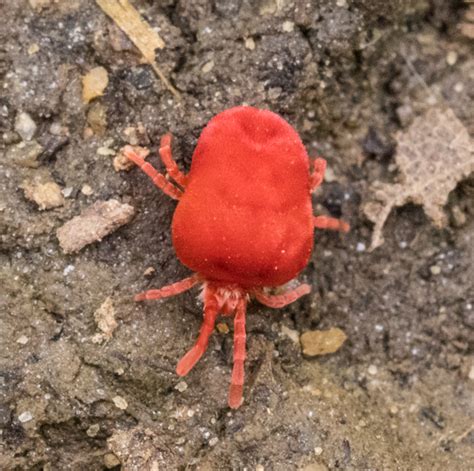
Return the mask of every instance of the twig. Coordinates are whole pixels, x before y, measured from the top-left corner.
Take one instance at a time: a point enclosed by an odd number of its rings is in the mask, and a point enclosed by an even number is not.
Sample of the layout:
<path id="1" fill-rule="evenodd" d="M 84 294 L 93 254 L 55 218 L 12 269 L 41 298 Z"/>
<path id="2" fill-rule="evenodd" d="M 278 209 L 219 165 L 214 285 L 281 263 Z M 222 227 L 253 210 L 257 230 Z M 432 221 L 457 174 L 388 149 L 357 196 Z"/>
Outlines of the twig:
<path id="1" fill-rule="evenodd" d="M 173 86 L 165 76 L 157 64 L 155 58 L 155 51 L 157 48 L 162 49 L 165 47 L 165 43 L 161 37 L 155 32 L 128 0 L 95 0 L 98 5 L 117 25 L 129 38 L 140 51 L 148 64 L 149 64 L 168 90 L 179 100 L 181 99 L 179 92 Z"/>

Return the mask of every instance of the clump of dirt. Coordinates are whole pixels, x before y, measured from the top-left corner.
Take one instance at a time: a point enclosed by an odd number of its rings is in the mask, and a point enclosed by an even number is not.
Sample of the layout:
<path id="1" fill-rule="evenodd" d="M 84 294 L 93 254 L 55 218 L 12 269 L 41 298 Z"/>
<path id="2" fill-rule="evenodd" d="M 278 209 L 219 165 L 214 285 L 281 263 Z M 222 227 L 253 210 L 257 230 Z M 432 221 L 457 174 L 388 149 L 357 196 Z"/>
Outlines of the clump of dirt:
<path id="1" fill-rule="evenodd" d="M 2 350 L 0 356 L 0 468 L 5 469 L 298 469 L 465 469 L 473 460 L 473 344 L 474 215 L 472 175 L 461 178 L 444 208 L 449 219 L 443 229 L 435 228 L 420 207 L 409 203 L 392 210 L 384 224 L 384 245 L 369 253 L 372 225 L 361 210 L 375 181 L 390 182 L 397 178 L 396 138 L 433 107 L 450 109 L 472 138 L 474 131 L 473 43 L 469 37 L 470 11 L 463 3 L 437 0 L 369 1 L 179 0 L 131 2 L 164 43 L 153 59 L 168 83 L 157 76 L 150 57 L 145 61 L 129 37 L 93 2 L 54 0 L 3 1 L 0 31 L 0 310 Z M 156 288 L 188 276 L 173 254 L 169 226 L 175 205 L 136 170 L 120 171 L 125 163 L 114 160 L 126 143 L 151 149 L 148 161 L 162 169 L 155 154 L 161 134 L 174 133 L 173 151 L 182 169 L 188 171 L 192 152 L 203 126 L 215 113 L 243 103 L 276 111 L 297 128 L 311 154 L 322 154 L 328 161 L 327 181 L 315 197 L 315 210 L 351 221 L 351 231 L 346 237 L 316 231 L 316 252 L 300 278 L 314 287 L 311 294 L 279 312 L 252 303 L 248 317 L 248 361 L 244 404 L 236 412 L 228 409 L 223 385 L 229 383 L 233 335 L 223 322 L 213 335 L 207 354 L 185 379 L 175 376 L 175 364 L 196 338 L 202 316 L 196 291 L 163 302 L 135 305 L 132 295 L 149 287 Z M 55 231 L 98 203 L 112 200 L 135 209 L 135 216 L 90 239 L 78 252 L 63 253 Z M 349 338 L 337 352 L 323 357 L 304 358 L 298 338 L 304 331 L 326 331 L 337 326 Z M 83 101 L 83 78 L 93 70 L 101 70 L 101 86 Z M 53 185 L 57 204 L 39 197 L 37 183 Z"/>

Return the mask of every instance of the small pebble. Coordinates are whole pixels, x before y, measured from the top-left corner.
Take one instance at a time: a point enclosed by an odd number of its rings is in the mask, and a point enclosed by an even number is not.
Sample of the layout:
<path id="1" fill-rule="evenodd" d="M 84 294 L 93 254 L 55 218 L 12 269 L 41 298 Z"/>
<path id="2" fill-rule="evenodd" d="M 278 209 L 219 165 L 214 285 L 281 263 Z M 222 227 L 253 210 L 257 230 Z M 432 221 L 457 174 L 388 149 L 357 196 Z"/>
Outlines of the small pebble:
<path id="1" fill-rule="evenodd" d="M 123 410 L 127 409 L 128 405 L 127 401 L 122 397 L 120 396 L 115 396 L 112 400 L 117 408 Z"/>
<path id="2" fill-rule="evenodd" d="M 68 275 L 75 270 L 75 266 L 70 264 L 65 267 L 63 271 L 63 276 L 67 276 Z"/>
<path id="3" fill-rule="evenodd" d="M 455 51 L 450 51 L 447 53 L 446 60 L 448 64 L 448 65 L 452 66 L 457 62 L 458 56 L 457 52 Z"/>
<path id="4" fill-rule="evenodd" d="M 216 326 L 218 332 L 222 334 L 228 334 L 229 332 L 229 328 L 227 324 L 223 322 L 218 322 Z"/>
<path id="5" fill-rule="evenodd" d="M 348 0 L 336 0 L 336 6 L 340 7 L 341 8 L 346 8 L 348 6 L 347 1 Z"/>
<path id="6" fill-rule="evenodd" d="M 376 365 L 370 365 L 368 368 L 368 373 L 371 375 L 376 375 L 378 373 L 378 369 Z"/>
<path id="7" fill-rule="evenodd" d="M 33 137 L 35 133 L 37 128 L 36 124 L 28 113 L 24 112 L 19 112 L 15 120 L 15 124 L 14 128 L 17 133 L 21 136 L 23 140 L 30 141 Z"/>
<path id="8" fill-rule="evenodd" d="M 290 21 L 285 21 L 282 26 L 282 30 L 285 32 L 291 32 L 293 31 L 295 26 L 294 22 Z"/>
<path id="9" fill-rule="evenodd" d="M 464 89 L 464 84 L 461 82 L 457 82 L 454 86 L 454 91 L 457 93 L 461 93 Z"/>
<path id="10" fill-rule="evenodd" d="M 314 452 L 317 456 L 320 456 L 322 454 L 323 450 L 321 447 L 315 447 Z"/>
<path id="11" fill-rule="evenodd" d="M 472 365 L 468 374 L 468 378 L 471 380 L 474 380 L 474 365 Z"/>
<path id="12" fill-rule="evenodd" d="M 18 344 L 25 345 L 28 343 L 29 339 L 27 336 L 23 335 L 16 340 L 16 341 Z"/>
<path id="13" fill-rule="evenodd" d="M 435 276 L 440 274 L 441 272 L 441 267 L 438 266 L 438 265 L 434 265 L 430 267 L 430 272 Z"/>
<path id="14" fill-rule="evenodd" d="M 37 53 L 40 49 L 38 44 L 36 43 L 34 43 L 29 46 L 27 51 L 29 55 L 32 55 Z"/>
<path id="15" fill-rule="evenodd" d="M 143 275 L 146 277 L 150 277 L 154 275 L 156 271 L 155 268 L 150 266 L 144 271 Z"/>
<path id="16" fill-rule="evenodd" d="M 188 386 L 186 382 L 182 381 L 175 386 L 175 389 L 179 391 L 179 392 L 183 392 L 187 390 Z"/>
<path id="17" fill-rule="evenodd" d="M 25 411 L 18 416 L 18 420 L 22 423 L 25 423 L 31 421 L 33 418 L 33 416 L 30 411 Z"/>
<path id="18" fill-rule="evenodd" d="M 205 65 L 201 68 L 201 72 L 202 71 L 204 75 L 205 74 L 209 73 L 214 67 L 214 61 L 211 60 L 204 64 Z"/>
<path id="19" fill-rule="evenodd" d="M 117 152 L 112 149 L 104 146 L 97 148 L 97 154 L 101 156 L 114 156 L 116 153 Z"/>
<path id="20" fill-rule="evenodd" d="M 87 103 L 95 98 L 103 95 L 106 88 L 109 82 L 107 70 L 104 67 L 100 66 L 92 69 L 82 78 L 83 90 L 83 101 Z"/>
<path id="21" fill-rule="evenodd" d="M 72 188 L 74 187 L 66 187 L 62 189 L 62 193 L 65 198 L 69 198 L 72 194 L 74 189 Z"/>
<path id="22" fill-rule="evenodd" d="M 250 37 L 245 39 L 245 47 L 250 50 L 254 50 L 256 46 L 255 43 L 255 41 Z"/>
<path id="23" fill-rule="evenodd" d="M 94 192 L 92 188 L 87 184 L 85 184 L 81 189 L 81 193 L 85 195 L 85 196 L 89 196 L 93 194 Z"/>
<path id="24" fill-rule="evenodd" d="M 111 469 L 119 465 L 120 465 L 120 461 L 115 454 L 111 453 L 106 453 L 103 458 L 105 467 L 108 469 Z"/>
<path id="25" fill-rule="evenodd" d="M 356 246 L 356 251 L 358 252 L 362 252 L 366 250 L 366 245 L 362 242 L 358 242 Z"/>
<path id="26" fill-rule="evenodd" d="M 100 425 L 98 424 L 93 424 L 87 429 L 86 434 L 90 437 L 95 437 L 98 433 L 100 430 Z"/>
<path id="27" fill-rule="evenodd" d="M 263 465 L 259 464 L 258 464 L 255 469 L 255 471 L 265 471 L 265 469 Z"/>
<path id="28" fill-rule="evenodd" d="M 214 437 L 210 440 L 209 441 L 209 445 L 212 447 L 216 445 L 219 441 L 220 440 L 216 437 Z"/>

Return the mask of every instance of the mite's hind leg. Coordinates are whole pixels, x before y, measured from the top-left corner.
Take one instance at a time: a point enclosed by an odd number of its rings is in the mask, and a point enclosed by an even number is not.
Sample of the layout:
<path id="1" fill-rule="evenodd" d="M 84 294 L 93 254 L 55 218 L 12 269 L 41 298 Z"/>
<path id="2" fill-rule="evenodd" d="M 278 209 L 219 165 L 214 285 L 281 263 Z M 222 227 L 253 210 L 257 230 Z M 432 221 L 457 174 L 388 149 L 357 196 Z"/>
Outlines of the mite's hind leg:
<path id="1" fill-rule="evenodd" d="M 173 185 L 160 173 L 149 163 L 144 160 L 142 156 L 135 152 L 131 146 L 126 145 L 123 150 L 124 154 L 128 159 L 132 161 L 145 173 L 150 177 L 155 185 L 159 188 L 166 194 L 172 198 L 178 200 L 182 195 L 182 191 Z"/>
<path id="2" fill-rule="evenodd" d="M 322 183 L 324 176 L 327 164 L 326 160 L 318 157 L 313 162 L 313 172 L 311 175 L 310 185 L 311 187 L 311 191 L 313 191 Z"/>
<path id="3" fill-rule="evenodd" d="M 325 229 L 345 232 L 346 234 L 350 229 L 350 225 L 346 222 L 342 220 L 330 217 L 324 216 L 314 216 L 313 219 L 314 227 L 320 229 Z"/>
<path id="4" fill-rule="evenodd" d="M 307 294 L 311 291 L 311 287 L 307 284 L 302 284 L 292 290 L 290 290 L 279 295 L 270 295 L 266 294 L 261 291 L 255 292 L 255 296 L 258 301 L 264 305 L 273 308 L 281 308 L 295 301 L 302 296 Z"/>
<path id="5" fill-rule="evenodd" d="M 211 297 L 206 300 L 204 308 L 204 318 L 197 341 L 190 351 L 189 350 L 178 363 L 176 371 L 179 376 L 184 376 L 189 372 L 203 355 L 207 348 L 210 336 L 212 334 L 218 312 L 218 304 L 215 297 Z"/>
<path id="6" fill-rule="evenodd" d="M 199 279 L 197 275 L 192 275 L 194 276 L 189 277 L 167 286 L 165 286 L 159 289 L 154 289 L 145 291 L 138 294 L 134 297 L 134 301 L 156 300 L 176 295 L 184 292 L 188 290 L 198 283 Z"/>
<path id="7" fill-rule="evenodd" d="M 243 389 L 245 373 L 244 370 L 244 364 L 246 357 L 246 330 L 245 326 L 246 306 L 246 299 L 240 299 L 237 305 L 236 312 L 234 319 L 234 335 L 233 358 L 233 366 L 231 382 L 228 399 L 228 403 L 231 408 L 236 409 L 241 405 L 243 396 Z"/>
<path id="8" fill-rule="evenodd" d="M 178 184 L 184 188 L 187 183 L 187 177 L 178 167 L 172 156 L 171 147 L 171 142 L 172 136 L 169 132 L 161 138 L 159 153 L 164 164 L 170 177 L 174 179 Z"/>

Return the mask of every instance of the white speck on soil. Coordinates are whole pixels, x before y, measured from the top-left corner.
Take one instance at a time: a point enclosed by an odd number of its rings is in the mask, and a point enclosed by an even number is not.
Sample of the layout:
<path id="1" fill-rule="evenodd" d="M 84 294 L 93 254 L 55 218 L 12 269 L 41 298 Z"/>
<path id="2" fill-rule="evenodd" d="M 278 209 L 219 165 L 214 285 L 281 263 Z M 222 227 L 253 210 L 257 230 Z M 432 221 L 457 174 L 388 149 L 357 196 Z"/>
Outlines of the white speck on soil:
<path id="1" fill-rule="evenodd" d="M 378 373 L 378 369 L 377 366 L 372 364 L 368 368 L 368 373 L 371 375 L 375 375 Z"/>
<path id="2" fill-rule="evenodd" d="M 366 250 L 366 245 L 362 242 L 358 242 L 356 246 L 356 251 L 358 252 L 362 252 Z"/>
<path id="3" fill-rule="evenodd" d="M 114 404 L 118 409 L 125 410 L 127 409 L 128 405 L 127 401 L 122 397 L 117 395 L 112 400 Z"/>
<path id="4" fill-rule="evenodd" d="M 18 344 L 25 345 L 28 343 L 29 339 L 27 336 L 23 335 L 16 340 L 16 341 Z"/>
<path id="5" fill-rule="evenodd" d="M 33 416 L 30 411 L 25 411 L 18 416 L 18 420 L 22 423 L 25 423 L 31 421 L 33 418 Z"/>
<path id="6" fill-rule="evenodd" d="M 188 386 L 186 382 L 182 381 L 175 386 L 176 391 L 183 392 L 187 390 Z"/>
<path id="7" fill-rule="evenodd" d="M 28 113 L 24 112 L 20 112 L 17 116 L 15 122 L 14 128 L 17 133 L 21 136 L 23 140 L 30 141 L 33 137 L 35 133 L 37 128 L 36 124 Z"/>

